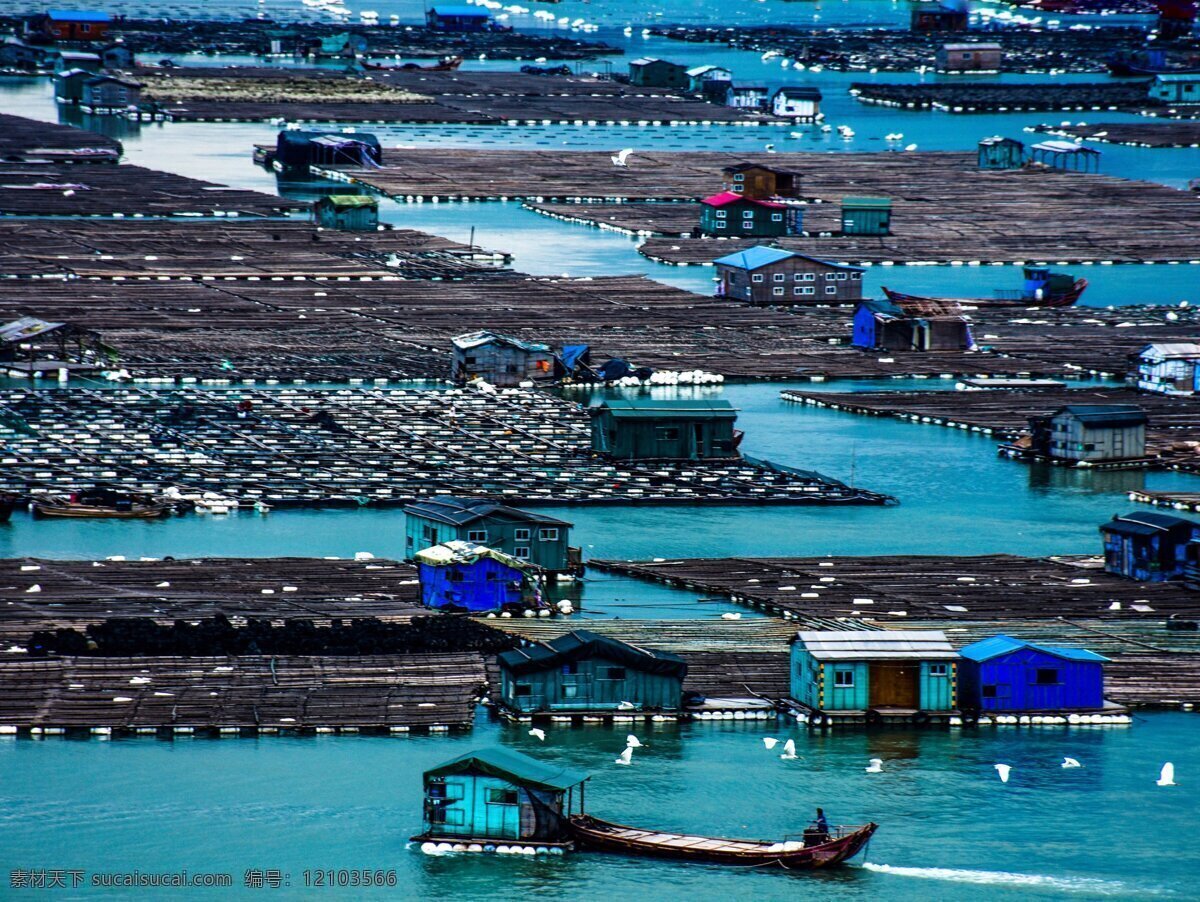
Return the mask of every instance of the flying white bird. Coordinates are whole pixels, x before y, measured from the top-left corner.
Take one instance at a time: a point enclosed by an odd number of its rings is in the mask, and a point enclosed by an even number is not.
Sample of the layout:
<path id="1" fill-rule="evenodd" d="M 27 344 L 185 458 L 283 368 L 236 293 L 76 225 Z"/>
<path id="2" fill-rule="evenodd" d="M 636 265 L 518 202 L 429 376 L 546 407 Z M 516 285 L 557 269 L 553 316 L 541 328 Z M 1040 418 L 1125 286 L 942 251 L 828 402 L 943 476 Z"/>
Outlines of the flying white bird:
<path id="1" fill-rule="evenodd" d="M 627 746 L 615 760 L 615 764 L 628 766 L 632 764 L 633 747 Z"/>
<path id="2" fill-rule="evenodd" d="M 769 737 L 763 737 L 763 743 L 767 750 L 771 750 L 777 745 L 779 741 L 777 738 Z"/>
<path id="3" fill-rule="evenodd" d="M 1076 759 L 1069 757 L 1065 757 L 1061 765 L 1062 768 L 1077 768 L 1082 767 L 1081 763 Z"/>
<path id="4" fill-rule="evenodd" d="M 611 156 L 611 159 L 614 165 L 623 167 L 627 166 L 627 161 L 630 155 L 634 152 L 633 149 L 623 149 L 616 154 Z"/>
<path id="5" fill-rule="evenodd" d="M 788 739 L 785 743 L 784 748 L 784 752 L 779 756 L 784 760 L 792 760 L 797 759 L 795 743 L 793 739 Z"/>
<path id="6" fill-rule="evenodd" d="M 636 748 L 643 747 L 643 744 L 636 735 L 630 734 L 627 737 L 627 748 Z"/>
<path id="7" fill-rule="evenodd" d="M 1157 786 L 1172 786 L 1176 785 L 1174 778 L 1174 766 L 1172 762 L 1166 762 L 1162 767 L 1159 779 L 1157 781 Z"/>
<path id="8" fill-rule="evenodd" d="M 540 741 L 545 741 L 545 734 L 544 730 L 537 728 L 533 728 L 528 731 L 528 735 L 532 736 L 536 738 Z"/>
<path id="9" fill-rule="evenodd" d="M 1011 766 L 1007 764 L 995 764 L 994 766 L 999 776 L 1002 783 L 1006 783 L 1008 782 L 1011 769 Z"/>
<path id="10" fill-rule="evenodd" d="M 883 772 L 883 763 L 882 759 L 874 758 L 869 760 L 869 766 L 865 770 L 866 773 L 879 773 Z"/>

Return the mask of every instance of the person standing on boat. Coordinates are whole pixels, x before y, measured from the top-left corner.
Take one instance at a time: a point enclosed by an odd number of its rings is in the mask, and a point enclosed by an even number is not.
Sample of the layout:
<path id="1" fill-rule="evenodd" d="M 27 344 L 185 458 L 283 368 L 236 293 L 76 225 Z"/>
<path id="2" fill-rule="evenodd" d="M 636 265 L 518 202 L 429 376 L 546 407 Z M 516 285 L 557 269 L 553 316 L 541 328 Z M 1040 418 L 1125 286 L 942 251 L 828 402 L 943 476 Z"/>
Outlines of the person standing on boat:
<path id="1" fill-rule="evenodd" d="M 815 823 L 816 830 L 824 834 L 828 834 L 829 830 L 828 823 L 822 808 L 818 807 L 816 810 L 817 815 Z"/>

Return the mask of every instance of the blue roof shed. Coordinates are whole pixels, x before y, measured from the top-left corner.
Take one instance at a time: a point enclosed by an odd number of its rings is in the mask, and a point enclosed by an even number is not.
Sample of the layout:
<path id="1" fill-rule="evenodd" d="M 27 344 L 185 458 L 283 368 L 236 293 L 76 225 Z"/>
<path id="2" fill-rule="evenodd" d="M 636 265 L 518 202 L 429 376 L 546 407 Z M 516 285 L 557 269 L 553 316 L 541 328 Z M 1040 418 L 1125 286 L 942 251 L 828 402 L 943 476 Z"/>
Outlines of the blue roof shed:
<path id="1" fill-rule="evenodd" d="M 998 635 L 977 642 L 960 649 L 959 699 L 961 707 L 986 712 L 1034 712 L 1102 709 L 1104 704 L 1103 665 L 1110 659 L 1083 649 L 1036 644 L 1004 635 Z"/>
<path id="2" fill-rule="evenodd" d="M 50 9 L 47 13 L 50 19 L 58 21 L 90 22 L 95 23 L 109 22 L 111 18 L 109 13 L 97 10 L 84 10 Z"/>
<path id="3" fill-rule="evenodd" d="M 1200 538 L 1200 523 L 1173 515 L 1152 511 L 1138 511 L 1118 517 L 1100 527 L 1104 543 L 1105 571 L 1139 581 L 1165 581 L 1183 576 L 1187 560 L 1187 550 L 1192 541 Z"/>

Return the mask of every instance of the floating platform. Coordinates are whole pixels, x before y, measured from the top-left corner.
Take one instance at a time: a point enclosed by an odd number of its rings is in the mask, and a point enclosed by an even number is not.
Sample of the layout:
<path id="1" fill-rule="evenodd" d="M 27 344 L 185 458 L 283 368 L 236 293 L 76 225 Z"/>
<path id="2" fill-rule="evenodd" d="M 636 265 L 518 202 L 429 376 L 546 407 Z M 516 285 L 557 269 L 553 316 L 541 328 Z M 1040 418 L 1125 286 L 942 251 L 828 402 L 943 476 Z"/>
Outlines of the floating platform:
<path id="1" fill-rule="evenodd" d="M 1055 125 L 1038 125 L 1034 131 L 1072 139 L 1079 139 L 1095 142 L 1147 148 L 1200 148 L 1200 121 L 1191 120 L 1157 121 L 1152 120 L 1145 122 L 1126 122 L 1122 123 L 1104 122 L 1069 126 Z"/>
<path id="2" fill-rule="evenodd" d="M 1078 82 L 1031 83 L 1027 82 L 1014 83 L 951 81 L 917 84 L 854 82 L 849 90 L 860 102 L 912 109 L 930 109 L 955 113 L 1046 111 L 1137 111 L 1153 106 L 1147 98 L 1148 79 L 1090 83 Z"/>
<path id="3" fill-rule="evenodd" d="M 123 152 L 123 146 L 118 140 L 92 131 L 6 114 L 0 112 L 0 159 L 4 160 L 6 171 L 9 164 L 18 163 L 52 164 L 57 165 L 76 163 L 116 163 Z"/>

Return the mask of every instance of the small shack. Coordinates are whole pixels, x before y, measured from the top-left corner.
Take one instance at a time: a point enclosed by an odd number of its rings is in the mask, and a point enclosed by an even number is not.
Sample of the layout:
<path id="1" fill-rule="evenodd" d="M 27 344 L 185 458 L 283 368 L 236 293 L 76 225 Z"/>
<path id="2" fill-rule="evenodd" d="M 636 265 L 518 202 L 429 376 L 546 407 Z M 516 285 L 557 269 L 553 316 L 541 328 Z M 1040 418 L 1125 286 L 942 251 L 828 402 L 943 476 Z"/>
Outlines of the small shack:
<path id="1" fill-rule="evenodd" d="M 365 133 L 346 134 L 331 132 L 285 131 L 278 132 L 273 161 L 274 168 L 286 172 L 307 173 L 311 165 L 378 167 L 382 162 L 382 148 L 376 135 Z"/>
<path id="2" fill-rule="evenodd" d="M 656 58 L 643 57 L 629 62 L 629 81 L 632 86 L 680 89 L 687 89 L 689 85 L 688 69 L 683 65 Z"/>
<path id="3" fill-rule="evenodd" d="M 814 122 L 820 118 L 821 91 L 814 87 L 785 87 L 776 91 L 772 98 L 771 104 L 774 115 L 799 121 Z"/>
<path id="4" fill-rule="evenodd" d="M 100 58 L 103 69 L 132 69 L 135 64 L 135 56 L 132 50 L 122 42 L 115 42 L 105 45 L 100 51 Z"/>
<path id="5" fill-rule="evenodd" d="M 0 40 L 0 68 L 11 70 L 18 70 L 30 72 L 52 68 L 57 57 L 57 51 L 51 46 L 29 43 L 14 35 L 10 35 Z"/>
<path id="6" fill-rule="evenodd" d="M 82 69 L 94 74 L 99 73 L 102 67 L 100 55 L 94 52 L 78 50 L 56 51 L 54 58 L 54 70 L 56 74 L 65 71 L 75 69 Z"/>
<path id="7" fill-rule="evenodd" d="M 105 40 L 111 24 L 111 16 L 106 11 L 93 10 L 49 9 L 46 13 L 33 16 L 26 23 L 26 33 L 31 35 L 36 34 L 62 42 L 96 42 Z"/>
<path id="8" fill-rule="evenodd" d="M 489 613 L 527 608 L 526 599 L 535 595 L 535 586 L 526 580 L 527 568 L 521 561 L 485 546 L 463 541 L 452 540 L 417 552 L 412 558 L 417 562 L 422 604 L 430 609 L 460 611 L 471 613 Z"/>
<path id="9" fill-rule="evenodd" d="M 77 105 L 82 103 L 85 83 L 95 77 L 95 73 L 84 69 L 69 69 L 58 72 L 54 77 L 55 95 L 56 99 L 59 103 Z"/>
<path id="10" fill-rule="evenodd" d="M 727 106 L 740 109 L 765 110 L 769 105 L 770 90 L 764 85 L 736 85 L 730 84 L 724 87 L 723 103 Z"/>
<path id="11" fill-rule="evenodd" d="M 952 712 L 956 705 L 956 666 L 959 658 L 942 631 L 910 630 L 801 631 L 793 642 L 791 654 L 791 698 L 812 711 L 848 715 L 879 714 L 909 716 Z"/>
<path id="12" fill-rule="evenodd" d="M 971 348 L 973 343 L 969 322 L 954 303 L 938 302 L 906 303 L 886 299 L 865 301 L 857 307 L 853 320 L 852 345 L 870 350 L 911 351 L 959 351 Z"/>
<path id="13" fill-rule="evenodd" d="M 630 460 L 635 459 L 694 460 L 736 458 L 741 435 L 734 427 L 738 411 L 727 401 L 656 400 L 652 399 L 609 399 L 589 409 L 592 416 L 592 450 L 616 459 Z"/>
<path id="14" fill-rule="evenodd" d="M 575 806 L 575 787 L 579 787 L 578 799 L 581 811 L 583 803 L 583 783 L 589 778 L 586 773 L 558 765 L 547 764 L 510 749 L 496 747 L 466 753 L 423 773 L 424 815 L 423 831 L 414 841 L 451 840 L 481 844 L 475 851 L 495 851 L 499 842 L 524 842 L 538 845 L 571 846 L 567 821 Z"/>
<path id="15" fill-rule="evenodd" d="M 861 300 L 863 269 L 766 246 L 756 246 L 714 260 L 717 276 L 716 295 L 760 305 L 829 304 L 853 303 Z"/>
<path id="16" fill-rule="evenodd" d="M 998 136 L 992 136 L 981 140 L 978 145 L 978 168 L 982 170 L 1008 170 L 1021 168 L 1025 161 L 1025 144 L 1019 140 Z"/>
<path id="17" fill-rule="evenodd" d="M 92 77 L 84 81 L 80 105 L 89 111 L 95 113 L 124 111 L 131 106 L 136 106 L 140 100 L 142 86 L 139 82 L 107 75 L 101 75 Z"/>
<path id="18" fill-rule="evenodd" d="M 1159 582 L 1182 578 L 1187 564 L 1189 543 L 1200 539 L 1200 523 L 1172 515 L 1153 511 L 1138 512 L 1116 517 L 1099 528 L 1103 539 L 1106 571 L 1130 579 L 1146 582 Z"/>
<path id="19" fill-rule="evenodd" d="M 1059 140 L 1047 140 L 1031 146 L 1030 151 L 1031 161 L 1056 169 L 1083 172 L 1098 172 L 1101 153 L 1097 150 L 1071 141 Z"/>
<path id="20" fill-rule="evenodd" d="M 802 208 L 773 201 L 748 198 L 732 191 L 724 191 L 701 200 L 700 232 L 705 235 L 719 237 L 777 237 L 798 233 L 802 227 Z"/>
<path id="21" fill-rule="evenodd" d="M 912 9 L 910 17 L 910 30 L 918 32 L 964 32 L 968 30 L 969 16 L 965 3 L 961 6 L 932 5 L 927 3 L 920 3 Z"/>
<path id="22" fill-rule="evenodd" d="M 426 10 L 426 25 L 430 30 L 448 32 L 478 32 L 488 30 L 492 24 L 492 17 L 488 11 L 479 6 L 463 5 L 437 5 Z"/>
<path id="23" fill-rule="evenodd" d="M 314 205 L 315 218 L 318 225 L 325 228 L 352 231 L 375 231 L 379 225 L 378 202 L 376 198 L 363 195 L 349 195 L 339 194 L 326 196 L 317 200 Z"/>
<path id="24" fill-rule="evenodd" d="M 1035 453 L 1053 459 L 1094 462 L 1137 459 L 1145 456 L 1146 413 L 1137 405 L 1114 404 L 1110 405 L 1067 405 L 1046 416 L 1031 417 L 1029 421 L 1031 434 L 1030 448 Z"/>
<path id="25" fill-rule="evenodd" d="M 509 650 L 498 655 L 501 684 L 500 703 L 516 714 L 607 712 L 676 712 L 682 706 L 682 683 L 687 673 L 687 664 L 681 657 L 667 652 L 636 646 L 585 630 L 576 630 L 543 644 Z"/>
<path id="26" fill-rule="evenodd" d="M 875 197 L 844 197 L 841 204 L 842 235 L 889 235 L 892 209 L 892 199 Z"/>
<path id="27" fill-rule="evenodd" d="M 547 344 L 526 341 L 489 331 L 479 331 L 453 337 L 452 379 L 460 385 L 477 378 L 499 387 L 513 387 L 530 380 L 546 380 L 552 378 L 554 369 L 554 356 Z"/>
<path id="28" fill-rule="evenodd" d="M 997 635 L 960 648 L 959 702 L 964 709 L 983 712 L 1046 712 L 1096 710 L 1104 708 L 1104 689 L 1103 666 L 1109 659 L 1082 649 L 1036 644 L 1004 635 Z"/>
<path id="29" fill-rule="evenodd" d="M 800 192 L 801 178 L 800 174 L 794 171 L 776 168 L 756 163 L 742 163 L 722 168 L 724 190 L 752 199 L 789 198 L 797 198 Z"/>
<path id="30" fill-rule="evenodd" d="M 319 58 L 354 58 L 366 54 L 369 48 L 368 41 L 364 35 L 352 32 L 342 32 L 337 34 L 313 37 L 303 45 L 303 55 Z"/>
<path id="31" fill-rule="evenodd" d="M 687 70 L 688 86 L 690 91 L 698 93 L 704 90 L 709 83 L 716 82 L 727 84 L 731 83 L 733 78 L 733 72 L 726 68 L 714 65 L 701 65 Z"/>
<path id="32" fill-rule="evenodd" d="M 1129 378 L 1139 390 L 1171 395 L 1194 395 L 1200 386 L 1200 344 L 1188 342 L 1172 343 L 1153 343 L 1145 346 L 1137 354 L 1132 356 L 1132 371 Z"/>
<path id="33" fill-rule="evenodd" d="M 102 343 L 97 333 L 68 323 L 46 321 L 35 317 L 23 317 L 0 325 L 0 375 L 6 372 L 29 377 L 32 373 L 97 369 L 110 364 L 117 359 L 116 351 Z"/>
<path id="34" fill-rule="evenodd" d="M 1200 104 L 1200 73 L 1170 73 L 1158 74 L 1150 85 L 1149 92 L 1149 99 L 1167 104 L 1190 105 Z"/>
<path id="35" fill-rule="evenodd" d="M 440 543 L 458 541 L 481 544 L 550 573 L 575 572 L 579 567 L 579 550 L 569 547 L 571 523 L 540 514 L 507 506 L 489 499 L 437 496 L 405 506 L 406 559 L 412 559 L 416 552 Z"/>
<path id="36" fill-rule="evenodd" d="M 1002 46 L 998 43 L 974 42 L 976 43 L 949 43 L 942 46 L 936 53 L 936 66 L 938 70 L 946 72 L 999 72 L 1002 62 Z"/>

